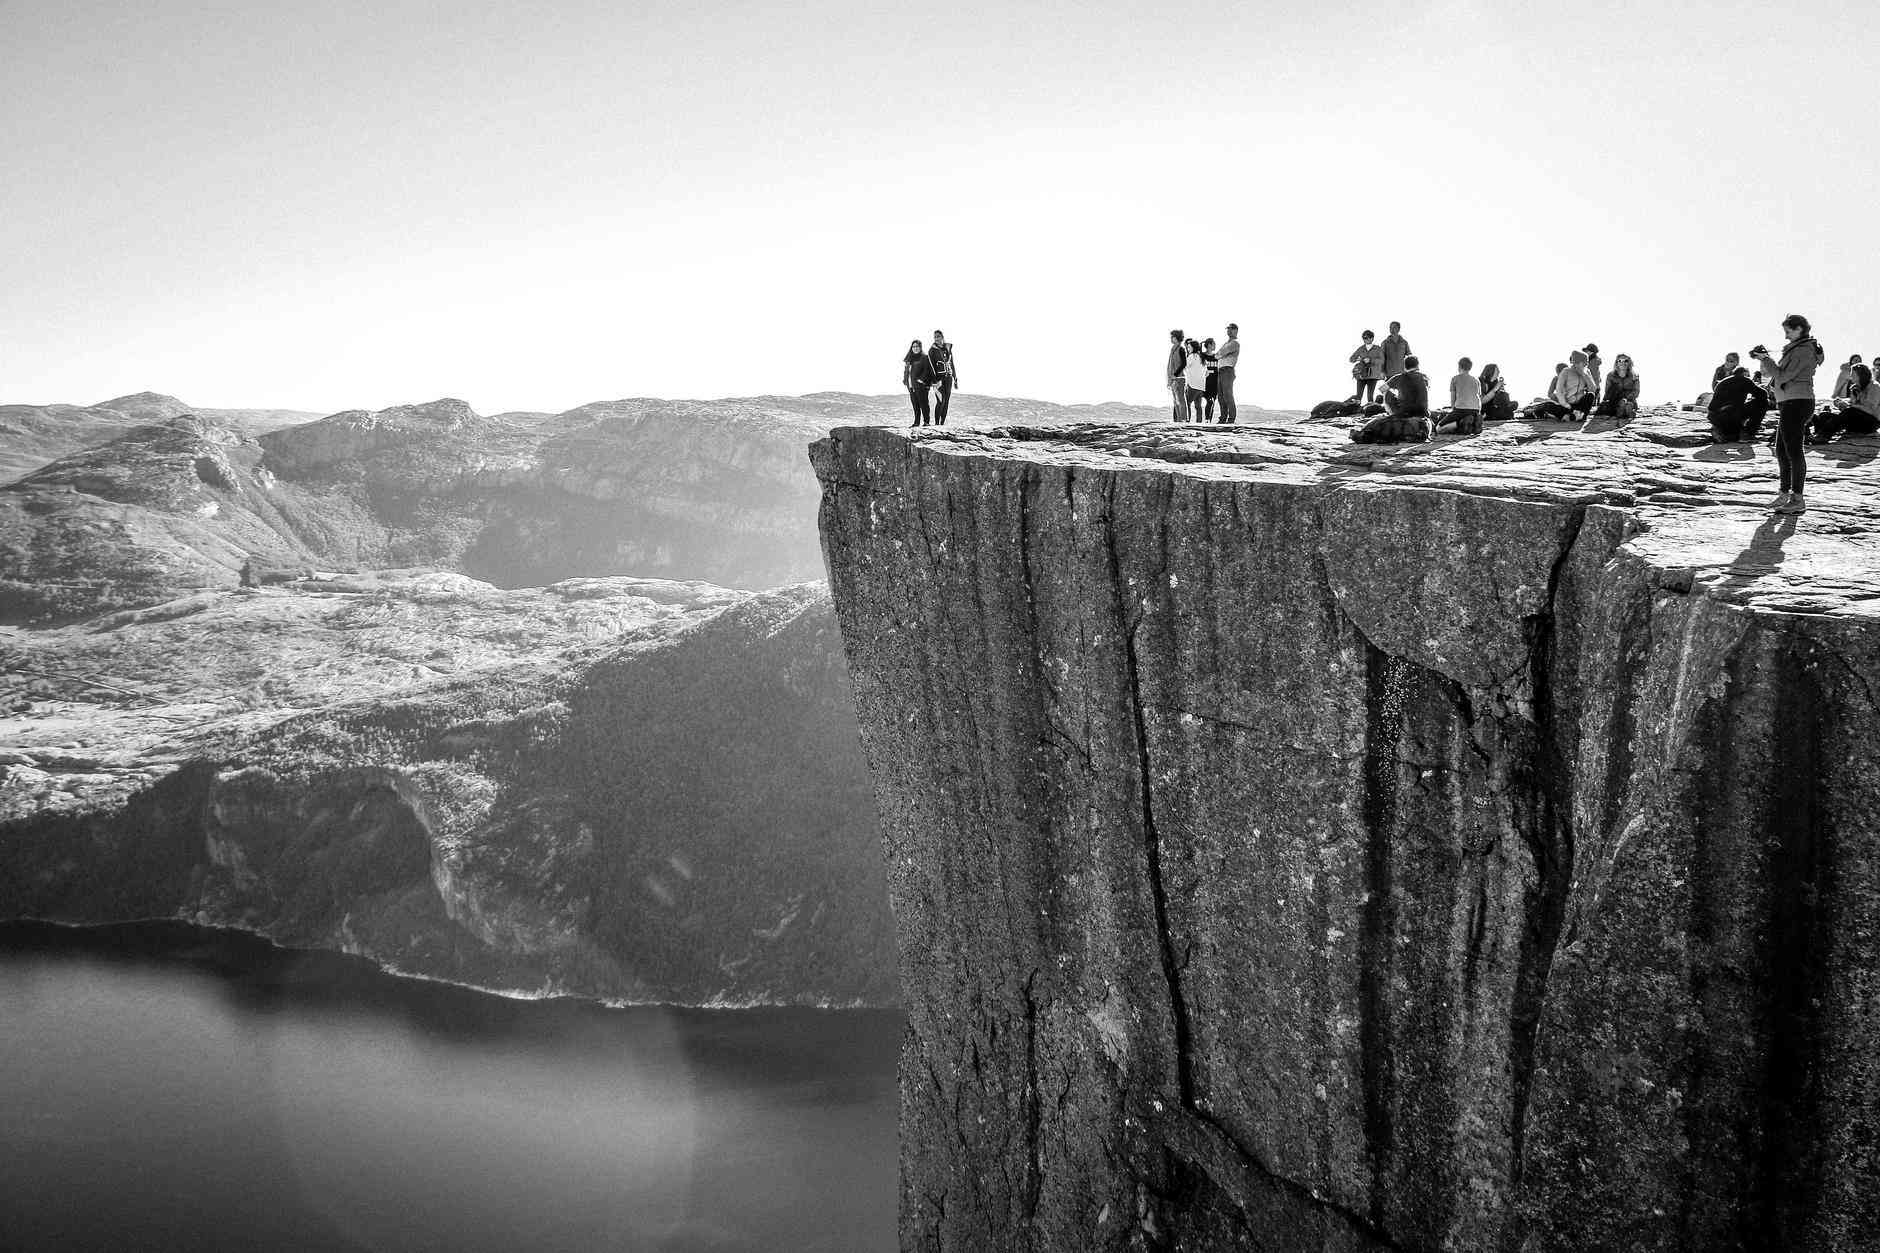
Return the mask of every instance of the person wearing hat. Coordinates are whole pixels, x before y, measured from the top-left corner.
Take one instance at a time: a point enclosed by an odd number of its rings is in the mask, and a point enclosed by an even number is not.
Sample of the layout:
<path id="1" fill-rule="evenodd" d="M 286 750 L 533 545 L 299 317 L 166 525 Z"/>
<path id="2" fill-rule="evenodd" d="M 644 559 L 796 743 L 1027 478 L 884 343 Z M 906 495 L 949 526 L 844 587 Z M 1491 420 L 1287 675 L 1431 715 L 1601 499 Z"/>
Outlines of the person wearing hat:
<path id="1" fill-rule="evenodd" d="M 946 342 L 943 332 L 936 329 L 933 334 L 931 347 L 928 354 L 935 378 L 938 393 L 933 410 L 933 425 L 945 425 L 951 395 L 958 383 L 952 345 Z"/>
<path id="2" fill-rule="evenodd" d="M 1602 359 L 1597 345 L 1589 342 L 1582 351 L 1587 355 L 1586 367 L 1588 372 L 1597 387 L 1602 377 L 1601 371 Z"/>
<path id="3" fill-rule="evenodd" d="M 1231 322 L 1226 325 L 1226 339 L 1219 346 L 1216 352 L 1217 369 L 1216 373 L 1220 422 L 1224 424 L 1236 423 L 1237 417 L 1237 406 L 1234 394 L 1234 386 L 1240 349 L 1237 324 Z"/>
<path id="4" fill-rule="evenodd" d="M 1356 388 L 1353 398 L 1361 403 L 1370 403 L 1375 400 L 1377 385 L 1385 379 L 1385 355 L 1383 349 L 1375 343 L 1375 333 L 1368 329 L 1362 332 L 1360 345 L 1349 356 Z"/>

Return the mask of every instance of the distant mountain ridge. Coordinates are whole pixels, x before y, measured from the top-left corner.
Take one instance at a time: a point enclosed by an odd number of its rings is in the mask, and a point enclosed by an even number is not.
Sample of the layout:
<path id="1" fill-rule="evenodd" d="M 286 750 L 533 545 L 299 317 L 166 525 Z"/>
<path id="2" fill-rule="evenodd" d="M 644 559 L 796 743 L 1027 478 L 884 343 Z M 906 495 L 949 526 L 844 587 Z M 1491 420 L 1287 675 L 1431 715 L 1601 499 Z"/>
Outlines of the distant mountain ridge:
<path id="1" fill-rule="evenodd" d="M 63 450 L 0 487 L 0 622 L 41 621 L 158 603 L 197 589 L 234 586 L 245 564 L 264 579 L 313 571 L 425 566 L 457 571 L 506 587 L 536 586 L 575 576 L 614 575 L 699 579 L 751 591 L 822 576 L 814 523 L 817 492 L 803 449 L 835 425 L 895 425 L 908 417 L 905 397 L 837 393 L 710 400 L 635 398 L 590 403 L 558 414 L 481 415 L 461 399 L 342 412 L 305 422 L 281 422 L 282 410 L 192 410 L 175 397 L 145 391 L 89 408 L 0 406 L 2 431 L 15 465 L 64 443 Z M 962 423 L 1161 419 L 1163 410 L 1113 404 L 1065 406 L 1036 401 L 960 395 L 954 411 Z"/>

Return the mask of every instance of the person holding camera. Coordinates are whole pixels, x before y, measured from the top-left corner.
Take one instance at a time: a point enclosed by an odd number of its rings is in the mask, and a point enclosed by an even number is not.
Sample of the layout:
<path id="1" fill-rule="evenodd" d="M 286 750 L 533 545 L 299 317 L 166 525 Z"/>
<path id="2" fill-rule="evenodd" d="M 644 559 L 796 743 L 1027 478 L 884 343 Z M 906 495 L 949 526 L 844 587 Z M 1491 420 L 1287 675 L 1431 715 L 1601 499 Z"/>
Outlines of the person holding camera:
<path id="1" fill-rule="evenodd" d="M 1350 355 L 1349 360 L 1352 364 L 1352 374 L 1357 388 L 1353 398 L 1363 404 L 1375 402 L 1377 386 L 1385 377 L 1383 348 L 1375 343 L 1375 333 L 1367 328 L 1362 332 L 1360 345 Z"/>
<path id="2" fill-rule="evenodd" d="M 1786 344 L 1778 360 L 1760 343 L 1750 353 L 1761 365 L 1774 391 L 1779 421 L 1775 442 L 1780 481 L 1779 493 L 1770 508 L 1776 513 L 1797 514 L 1806 511 L 1805 490 L 1806 468 L 1804 456 L 1806 433 L 1815 408 L 1814 374 L 1825 361 L 1825 351 L 1813 336 L 1810 322 L 1800 314 L 1791 314 L 1782 321 Z"/>

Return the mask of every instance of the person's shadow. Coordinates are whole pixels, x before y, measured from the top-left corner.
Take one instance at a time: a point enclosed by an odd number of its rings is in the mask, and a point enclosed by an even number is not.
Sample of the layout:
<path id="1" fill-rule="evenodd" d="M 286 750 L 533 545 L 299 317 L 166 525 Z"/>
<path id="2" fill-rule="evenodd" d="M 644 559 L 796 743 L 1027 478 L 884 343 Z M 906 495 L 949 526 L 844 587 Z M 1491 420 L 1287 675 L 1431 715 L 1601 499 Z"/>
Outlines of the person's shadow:
<path id="1" fill-rule="evenodd" d="M 1720 462 L 1753 460 L 1755 456 L 1754 445 L 1744 440 L 1707 445 L 1691 455 L 1693 460 L 1709 462 Z"/>
<path id="2" fill-rule="evenodd" d="M 1746 547 L 1730 563 L 1725 575 L 1727 585 L 1744 585 L 1775 572 L 1784 559 L 1783 542 L 1794 533 L 1800 515 L 1785 514 L 1771 516 L 1757 528 Z"/>

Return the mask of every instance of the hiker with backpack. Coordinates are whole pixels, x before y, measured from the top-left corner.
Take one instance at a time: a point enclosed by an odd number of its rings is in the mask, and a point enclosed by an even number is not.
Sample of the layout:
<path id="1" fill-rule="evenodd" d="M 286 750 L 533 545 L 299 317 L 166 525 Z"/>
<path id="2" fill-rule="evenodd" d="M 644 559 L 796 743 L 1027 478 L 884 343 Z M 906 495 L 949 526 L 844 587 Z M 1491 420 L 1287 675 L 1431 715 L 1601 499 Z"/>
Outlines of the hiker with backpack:
<path id="1" fill-rule="evenodd" d="M 1376 342 L 1373 330 L 1366 329 L 1362 332 L 1360 345 L 1350 355 L 1349 360 L 1352 364 L 1352 375 L 1356 383 L 1356 391 L 1353 398 L 1363 404 L 1375 401 L 1377 385 L 1385 378 L 1384 361 L 1384 351 Z"/>
<path id="2" fill-rule="evenodd" d="M 1811 324 L 1803 315 L 1791 314 L 1781 322 L 1786 342 L 1779 359 L 1773 357 L 1761 344 L 1750 351 L 1771 381 L 1777 406 L 1776 458 L 1779 466 L 1780 490 L 1770 507 L 1774 513 L 1798 514 L 1806 511 L 1805 490 L 1806 470 L 1804 440 L 1814 409 L 1814 375 L 1825 359 L 1825 351 L 1812 335 Z"/>
<path id="3" fill-rule="evenodd" d="M 916 428 L 928 425 L 930 421 L 929 400 L 929 390 L 935 380 L 930 359 L 924 351 L 920 340 L 914 339 L 903 361 L 903 385 L 909 394 L 914 416 L 911 426 Z"/>
<path id="4" fill-rule="evenodd" d="M 933 333 L 932 344 L 928 354 L 932 368 L 938 393 L 933 410 L 933 421 L 935 425 L 945 425 L 951 395 L 957 384 L 956 368 L 952 345 L 946 342 L 942 331 L 936 329 Z"/>
<path id="5" fill-rule="evenodd" d="M 1173 329 L 1169 334 L 1171 344 L 1166 364 L 1166 383 L 1173 399 L 1173 420 L 1178 423 L 1186 422 L 1188 410 L 1184 372 L 1187 358 L 1182 329 Z"/>
<path id="6" fill-rule="evenodd" d="M 1636 417 L 1640 383 L 1631 358 L 1625 354 L 1619 354 L 1615 359 L 1614 370 L 1606 376 L 1603 398 L 1593 411 L 1597 416 L 1612 417 L 1628 421 Z"/>
<path id="7" fill-rule="evenodd" d="M 1844 397 L 1831 400 L 1831 405 L 1816 416 L 1811 442 L 1823 444 L 1842 434 L 1871 435 L 1880 432 L 1880 382 L 1876 382 L 1871 368 L 1862 362 L 1850 363 L 1850 384 Z"/>

